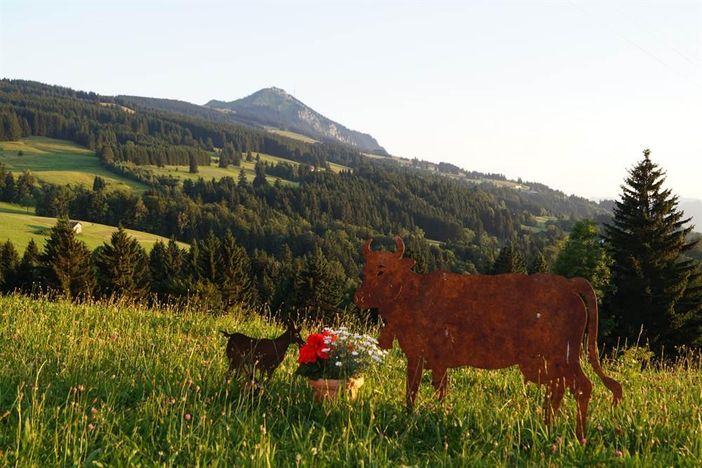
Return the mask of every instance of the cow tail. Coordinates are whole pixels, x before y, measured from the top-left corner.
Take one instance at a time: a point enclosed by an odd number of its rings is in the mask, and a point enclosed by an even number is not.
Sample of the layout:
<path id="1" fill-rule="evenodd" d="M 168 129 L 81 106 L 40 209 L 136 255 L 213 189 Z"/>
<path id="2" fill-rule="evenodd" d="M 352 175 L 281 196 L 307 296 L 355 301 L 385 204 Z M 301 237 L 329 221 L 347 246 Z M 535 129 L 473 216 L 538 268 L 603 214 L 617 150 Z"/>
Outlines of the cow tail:
<path id="1" fill-rule="evenodd" d="M 622 398 L 623 392 L 621 384 L 604 373 L 599 361 L 599 355 L 597 346 L 598 324 L 598 312 L 597 299 L 594 291 L 590 283 L 585 278 L 573 278 L 571 281 L 576 285 L 576 289 L 585 302 L 587 310 L 588 321 L 587 322 L 587 336 L 588 360 L 596 373 L 605 385 L 613 394 L 613 404 L 616 406 Z"/>

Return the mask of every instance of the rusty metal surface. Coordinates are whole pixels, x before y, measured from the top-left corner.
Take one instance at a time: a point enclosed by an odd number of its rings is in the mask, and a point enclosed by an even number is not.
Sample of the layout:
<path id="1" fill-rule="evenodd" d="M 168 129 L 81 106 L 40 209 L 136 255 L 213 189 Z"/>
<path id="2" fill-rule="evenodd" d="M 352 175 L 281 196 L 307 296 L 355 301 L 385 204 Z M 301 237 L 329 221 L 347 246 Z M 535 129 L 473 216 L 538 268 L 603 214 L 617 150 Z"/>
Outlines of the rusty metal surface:
<path id="1" fill-rule="evenodd" d="M 433 385 L 442 400 L 447 392 L 447 369 L 465 366 L 494 370 L 517 365 L 527 381 L 546 386 L 545 417 L 547 425 L 559 408 L 566 388 L 570 390 L 577 402 L 577 437 L 584 443 L 587 411 L 593 385 L 582 370 L 579 359 L 584 332 L 588 331 L 588 359 L 597 374 L 612 393 L 615 406 L 622 397 L 622 385 L 605 375 L 599 363 L 596 341 L 597 333 L 597 301 L 590 284 L 582 278 L 569 279 L 549 274 L 466 275 L 437 271 L 424 275 L 413 272 L 414 260 L 403 258 L 404 242 L 396 237 L 396 252 L 372 251 L 370 239 L 362 248 L 365 261 L 363 282 L 355 294 L 354 301 L 361 309 L 376 308 L 384 322 L 379 339 L 380 347 L 391 348 L 396 338 L 407 359 L 406 401 L 408 408 L 413 408 L 423 369 L 431 369 Z"/>

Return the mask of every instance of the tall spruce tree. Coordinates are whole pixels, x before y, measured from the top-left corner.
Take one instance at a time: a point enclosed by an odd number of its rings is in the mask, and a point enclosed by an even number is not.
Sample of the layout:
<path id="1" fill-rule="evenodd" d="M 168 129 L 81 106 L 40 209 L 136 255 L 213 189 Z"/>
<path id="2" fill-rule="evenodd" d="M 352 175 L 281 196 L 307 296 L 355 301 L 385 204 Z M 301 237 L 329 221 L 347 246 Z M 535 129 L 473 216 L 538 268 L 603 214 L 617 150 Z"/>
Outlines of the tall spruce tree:
<path id="1" fill-rule="evenodd" d="M 178 246 L 175 240 L 171 239 L 167 246 L 161 241 L 156 242 L 149 255 L 150 285 L 151 291 L 155 293 L 163 300 L 182 292 L 184 293 L 181 282 L 183 275 L 183 269 L 184 253 Z"/>
<path id="2" fill-rule="evenodd" d="M 345 292 L 345 279 L 342 268 L 338 262 L 329 262 L 319 248 L 315 252 L 305 256 L 300 269 L 296 272 L 293 283 L 294 289 L 291 306 L 306 317 L 321 319 L 325 318 L 330 319 L 339 313 L 338 307 L 342 300 Z"/>
<path id="3" fill-rule="evenodd" d="M 533 258 L 528 266 L 527 270 L 529 274 L 544 273 L 549 272 L 548 264 L 542 252 L 541 251 L 537 251 Z"/>
<path id="4" fill-rule="evenodd" d="M 50 235 L 40 258 L 41 277 L 45 286 L 54 292 L 69 297 L 83 297 L 91 295 L 94 287 L 95 278 L 91 263 L 90 252 L 84 242 L 77 239 L 66 218 L 59 218 L 56 224 L 51 230 Z"/>
<path id="5" fill-rule="evenodd" d="M 35 241 L 31 239 L 24 251 L 22 258 L 17 269 L 18 286 L 24 293 L 31 293 L 38 286 L 39 276 L 39 258 L 40 254 L 39 249 Z"/>
<path id="6" fill-rule="evenodd" d="M 500 251 L 491 270 L 490 274 L 517 273 L 526 273 L 527 271 L 524 259 L 520 252 L 510 243 L 507 243 Z"/>
<path id="7" fill-rule="evenodd" d="M 237 244 L 231 232 L 227 231 L 220 250 L 221 264 L 217 277 L 217 283 L 220 290 L 225 307 L 238 303 L 248 303 L 254 298 L 254 292 L 251 277 L 251 264 L 245 249 Z"/>
<path id="8" fill-rule="evenodd" d="M 17 281 L 17 269 L 19 261 L 19 256 L 17 251 L 13 244 L 10 240 L 8 240 L 0 245 L 0 289 L 8 293 L 18 286 Z"/>
<path id="9" fill-rule="evenodd" d="M 696 261 L 686 258 L 683 254 L 696 244 L 685 240 L 692 229 L 683 213 L 677 209 L 678 199 L 669 189 L 664 189 L 665 172 L 650 160 L 650 150 L 645 150 L 643 160 L 630 170 L 622 189 L 621 199 L 615 203 L 613 222 L 606 226 L 606 236 L 613 259 L 612 279 L 615 290 L 607 301 L 617 320 L 615 333 L 633 343 L 640 337 L 659 354 L 663 349 L 684 344 L 702 344 L 700 333 L 700 320 L 702 312 L 702 294 L 699 265 Z"/>
<path id="10" fill-rule="evenodd" d="M 195 174 L 199 172 L 198 163 L 196 156 L 190 153 L 189 158 L 189 172 L 193 174 Z"/>
<path id="11" fill-rule="evenodd" d="M 147 293 L 148 283 L 148 259 L 146 253 L 136 239 L 132 237 L 120 226 L 118 230 L 112 234 L 110 243 L 106 242 L 95 250 L 93 256 L 97 274 L 98 287 L 101 294 L 107 296 L 113 295 L 134 298 L 141 298 Z"/>

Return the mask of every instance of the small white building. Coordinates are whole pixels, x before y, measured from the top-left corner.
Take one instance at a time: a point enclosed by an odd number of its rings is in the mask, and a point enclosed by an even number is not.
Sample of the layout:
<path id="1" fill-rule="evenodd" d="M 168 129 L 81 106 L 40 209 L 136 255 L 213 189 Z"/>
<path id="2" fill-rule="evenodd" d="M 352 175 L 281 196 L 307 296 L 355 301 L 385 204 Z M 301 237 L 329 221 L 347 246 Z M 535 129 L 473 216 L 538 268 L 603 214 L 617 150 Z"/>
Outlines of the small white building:
<path id="1" fill-rule="evenodd" d="M 70 228 L 74 231 L 75 234 L 81 234 L 82 230 L 82 226 L 81 222 L 77 221 L 70 221 L 69 224 Z"/>

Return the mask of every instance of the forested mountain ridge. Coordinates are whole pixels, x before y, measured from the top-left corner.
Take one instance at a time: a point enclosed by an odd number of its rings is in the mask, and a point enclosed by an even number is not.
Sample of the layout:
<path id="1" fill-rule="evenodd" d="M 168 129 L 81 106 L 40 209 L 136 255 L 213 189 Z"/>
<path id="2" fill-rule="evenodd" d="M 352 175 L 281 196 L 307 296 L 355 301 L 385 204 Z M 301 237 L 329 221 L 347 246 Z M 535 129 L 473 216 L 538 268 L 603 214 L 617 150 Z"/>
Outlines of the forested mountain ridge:
<path id="1" fill-rule="evenodd" d="M 348 129 L 344 126 L 325 117 L 282 89 L 273 87 L 261 89 L 249 96 L 230 102 L 211 100 L 205 106 L 214 109 L 231 116 L 235 121 L 248 122 L 263 126 L 271 126 L 284 130 L 288 130 L 321 140 L 331 140 L 347 144 L 361 151 L 385 154 L 385 151 L 371 135 Z"/>
<path id="2" fill-rule="evenodd" d="M 439 164 L 440 170 L 430 170 L 422 166 L 366 157 L 350 146 L 326 141 L 312 143 L 286 138 L 263 130 L 213 120 L 212 116 L 183 115 L 184 103 L 168 101 L 181 112 L 150 108 L 147 104 L 21 80 L 1 80 L 0 85 L 0 139 L 14 140 L 32 135 L 70 140 L 92 149 L 104 167 L 151 187 L 142 194 L 77 186 L 35 185 L 33 197 L 38 215 L 63 216 L 146 231 L 190 243 L 207 239 L 210 233 L 223 239 L 229 231 L 251 258 L 251 270 L 261 302 L 279 293 L 307 263 L 319 261 L 341 282 L 343 291 L 350 291 L 357 283 L 361 261 L 359 247 L 366 238 L 401 235 L 407 240 L 407 253 L 418 260 L 418 272 L 439 268 L 462 272 L 488 272 L 500 248 L 509 243 L 529 260 L 542 254 L 552 260 L 567 230 L 577 218 L 605 216 L 607 211 L 584 199 L 568 196 L 538 184 L 503 185 L 504 177 L 462 171 L 459 178 L 451 165 Z M 212 163 L 231 171 L 232 177 L 178 181 L 154 175 L 159 165 L 190 166 L 191 176 Z M 242 156 L 251 157 L 252 152 L 266 153 L 298 164 L 256 162 L 256 177 L 252 182 L 240 177 Z M 293 181 L 294 185 L 267 183 L 267 173 Z M 347 167 L 338 174 L 322 170 L 332 163 Z M 0 189 L 0 194 L 8 193 L 8 201 L 17 202 L 14 190 Z M 199 282 L 200 266 L 189 269 Z M 3 185 L 13 178 L 4 170 Z"/>

